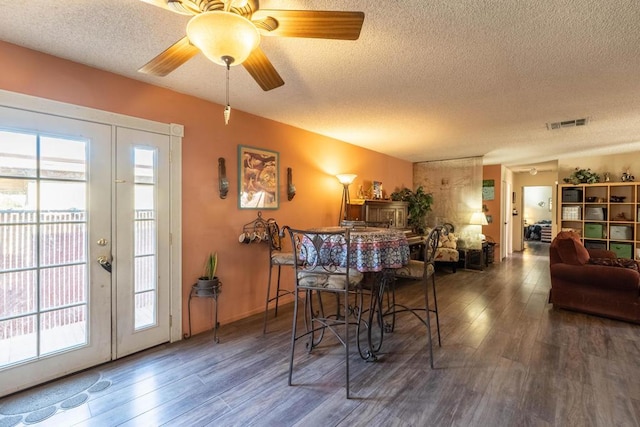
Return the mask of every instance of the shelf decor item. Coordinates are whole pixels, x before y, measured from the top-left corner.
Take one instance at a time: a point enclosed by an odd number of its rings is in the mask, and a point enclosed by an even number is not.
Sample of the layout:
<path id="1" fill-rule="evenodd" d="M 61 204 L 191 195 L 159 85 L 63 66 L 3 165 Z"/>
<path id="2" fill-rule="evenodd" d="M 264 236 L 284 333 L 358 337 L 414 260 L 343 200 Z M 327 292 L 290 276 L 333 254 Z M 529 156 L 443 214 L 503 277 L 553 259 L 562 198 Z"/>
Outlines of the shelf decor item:
<path id="1" fill-rule="evenodd" d="M 591 184 L 600 182 L 600 176 L 596 173 L 591 171 L 590 168 L 584 169 L 577 167 L 575 169 L 569 177 L 562 179 L 566 183 L 570 183 L 575 185 L 583 183 L 587 183 Z"/>
<path id="2" fill-rule="evenodd" d="M 624 182 L 632 182 L 635 180 L 635 176 L 631 175 L 631 174 L 628 168 L 622 175 L 621 177 L 621 181 Z"/>

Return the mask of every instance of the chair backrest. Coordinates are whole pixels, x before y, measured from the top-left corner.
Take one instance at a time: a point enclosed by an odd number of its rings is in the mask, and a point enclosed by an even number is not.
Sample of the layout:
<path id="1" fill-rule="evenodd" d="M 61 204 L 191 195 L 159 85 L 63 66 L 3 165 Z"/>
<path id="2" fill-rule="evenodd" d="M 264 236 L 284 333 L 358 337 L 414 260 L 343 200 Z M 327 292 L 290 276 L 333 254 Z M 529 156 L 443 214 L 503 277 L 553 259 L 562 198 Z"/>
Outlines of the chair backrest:
<path id="1" fill-rule="evenodd" d="M 438 226 L 430 231 L 425 240 L 425 244 L 424 259 L 425 264 L 433 264 L 438 246 L 441 233 L 445 235 L 449 232 L 442 226 Z"/>
<path id="2" fill-rule="evenodd" d="M 270 247 L 270 252 L 277 251 L 282 251 L 282 245 L 280 229 L 276 221 L 274 220 L 269 220 L 267 223 L 267 231 Z"/>
<path id="3" fill-rule="evenodd" d="M 303 271 L 324 272 L 331 274 L 339 274 L 348 275 L 351 261 L 350 236 L 350 231 L 348 228 L 339 230 L 325 231 L 319 230 L 306 230 L 292 229 L 287 227 L 290 237 L 296 260 L 296 271 Z"/>

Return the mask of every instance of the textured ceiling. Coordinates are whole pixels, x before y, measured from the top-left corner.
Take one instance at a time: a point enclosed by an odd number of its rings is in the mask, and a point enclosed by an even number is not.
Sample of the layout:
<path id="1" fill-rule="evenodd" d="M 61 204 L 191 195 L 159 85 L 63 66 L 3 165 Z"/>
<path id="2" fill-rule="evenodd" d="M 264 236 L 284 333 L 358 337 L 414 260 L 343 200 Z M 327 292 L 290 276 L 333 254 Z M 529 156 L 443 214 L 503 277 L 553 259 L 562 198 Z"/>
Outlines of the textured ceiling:
<path id="1" fill-rule="evenodd" d="M 344 41 L 263 37 L 261 46 L 285 81 L 285 86 L 264 93 L 242 67 L 231 68 L 231 107 L 414 162 L 484 155 L 484 164 L 526 165 L 579 155 L 600 155 L 640 150 L 640 5 L 637 0 L 484 0 L 451 0 L 434 2 L 421 0 L 331 0 L 297 1 L 262 0 L 261 9 L 345 10 L 364 11 L 365 20 L 359 41 Z M 140 75 L 136 70 L 185 34 L 187 17 L 135 0 L 0 0 L 0 39 L 26 47 L 223 104 L 225 71 L 200 54 L 164 78 Z M 589 117 L 588 126 L 548 131 L 545 123 Z"/>

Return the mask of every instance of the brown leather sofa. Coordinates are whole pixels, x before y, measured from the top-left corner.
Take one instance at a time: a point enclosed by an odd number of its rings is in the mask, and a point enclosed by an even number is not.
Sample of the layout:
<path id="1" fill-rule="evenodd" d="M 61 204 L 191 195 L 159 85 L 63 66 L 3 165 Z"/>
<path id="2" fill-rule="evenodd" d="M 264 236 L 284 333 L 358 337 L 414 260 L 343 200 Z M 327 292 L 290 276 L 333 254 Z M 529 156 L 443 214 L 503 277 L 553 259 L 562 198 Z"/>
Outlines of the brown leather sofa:
<path id="1" fill-rule="evenodd" d="M 615 253 L 610 251 L 587 249 L 583 246 L 578 235 L 572 232 L 560 232 L 550 246 L 550 269 L 551 281 L 550 302 L 557 307 L 640 324 L 640 275 L 637 262 L 631 260 L 617 259 Z"/>

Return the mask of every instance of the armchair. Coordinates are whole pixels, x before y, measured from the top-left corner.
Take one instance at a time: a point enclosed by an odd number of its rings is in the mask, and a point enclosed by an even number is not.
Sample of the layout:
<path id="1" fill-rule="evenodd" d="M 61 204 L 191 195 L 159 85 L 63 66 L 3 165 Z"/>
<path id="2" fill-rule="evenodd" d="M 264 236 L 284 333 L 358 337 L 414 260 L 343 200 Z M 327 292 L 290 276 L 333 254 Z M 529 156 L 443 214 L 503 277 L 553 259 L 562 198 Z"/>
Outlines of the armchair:
<path id="1" fill-rule="evenodd" d="M 549 247 L 551 286 L 549 301 L 556 307 L 637 323 L 640 323 L 640 276 L 637 263 L 633 260 L 616 258 L 615 252 L 601 250 L 587 249 L 582 245 L 579 235 L 572 232 L 560 232 Z"/>
<path id="2" fill-rule="evenodd" d="M 457 249 L 457 242 L 458 238 L 453 234 L 454 226 L 449 223 L 445 223 L 442 227 L 438 244 L 433 261 L 434 266 L 450 266 L 455 274 L 459 260 L 459 253 Z M 423 251 L 427 240 L 427 236 L 423 236 L 415 245 L 420 245 L 419 258 L 423 257 L 422 251 Z M 428 235 L 431 231 L 430 228 L 426 230 Z"/>
<path id="3" fill-rule="evenodd" d="M 434 261 L 438 266 L 446 265 L 451 267 L 454 274 L 456 271 L 459 260 L 459 253 L 457 249 L 457 242 L 458 238 L 454 234 L 455 229 L 452 223 L 444 223 L 443 226 L 444 231 L 441 235 L 435 255 Z"/>

